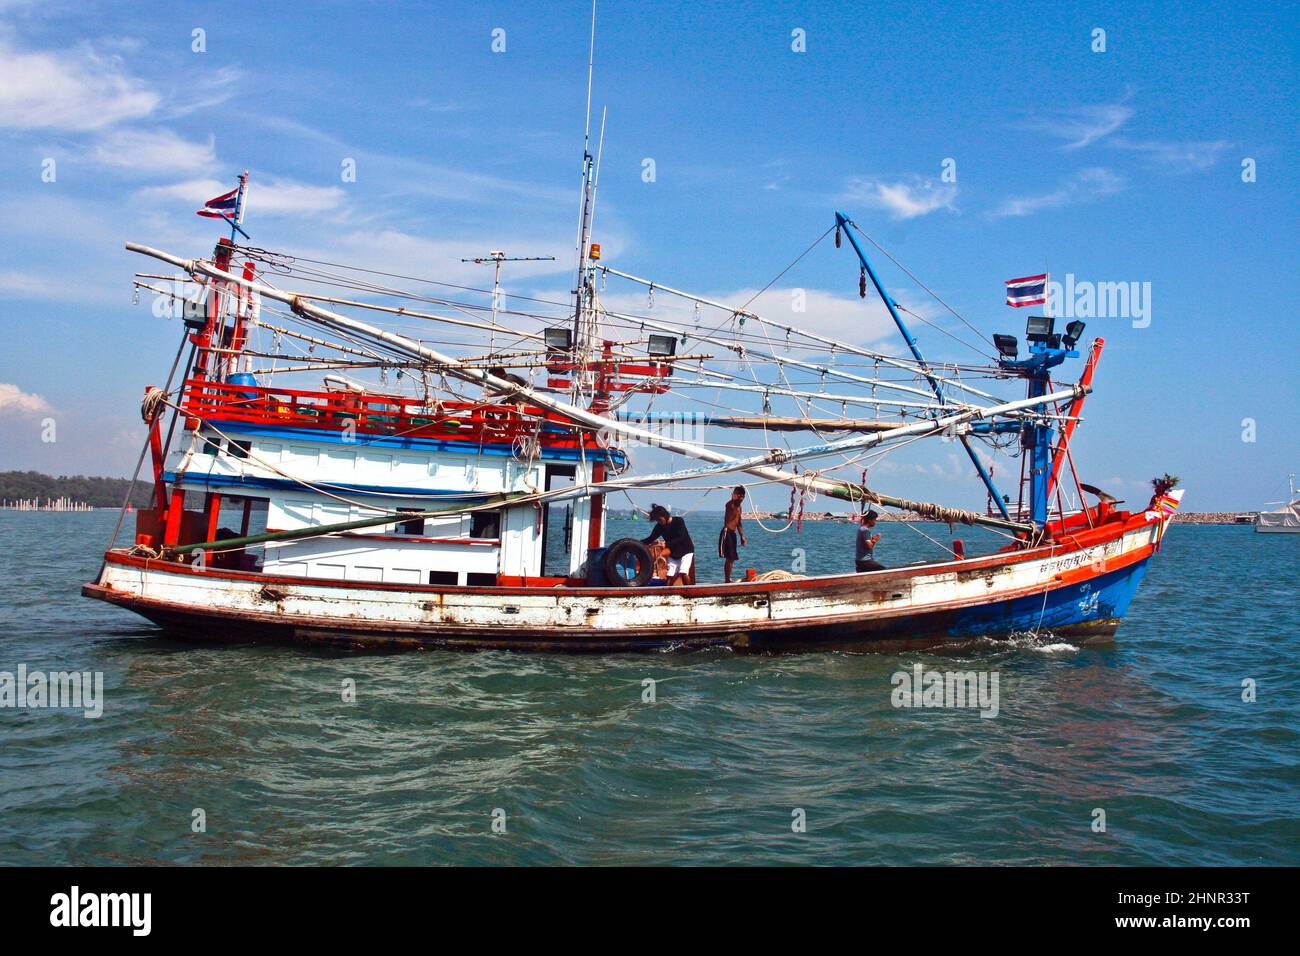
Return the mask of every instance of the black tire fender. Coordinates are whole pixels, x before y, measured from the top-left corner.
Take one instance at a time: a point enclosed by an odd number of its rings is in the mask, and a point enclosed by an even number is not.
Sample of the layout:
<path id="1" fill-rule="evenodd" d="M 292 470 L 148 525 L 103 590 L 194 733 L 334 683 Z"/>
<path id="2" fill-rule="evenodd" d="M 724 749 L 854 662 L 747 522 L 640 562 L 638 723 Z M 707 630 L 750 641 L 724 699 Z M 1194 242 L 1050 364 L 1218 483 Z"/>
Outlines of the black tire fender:
<path id="1" fill-rule="evenodd" d="M 606 584 L 612 587 L 642 587 L 649 581 L 653 572 L 653 563 L 648 547 L 637 538 L 623 538 L 608 546 L 603 562 Z M 621 570 L 622 566 L 628 563 L 629 559 L 636 560 L 637 572 L 634 579 L 626 579 Z"/>

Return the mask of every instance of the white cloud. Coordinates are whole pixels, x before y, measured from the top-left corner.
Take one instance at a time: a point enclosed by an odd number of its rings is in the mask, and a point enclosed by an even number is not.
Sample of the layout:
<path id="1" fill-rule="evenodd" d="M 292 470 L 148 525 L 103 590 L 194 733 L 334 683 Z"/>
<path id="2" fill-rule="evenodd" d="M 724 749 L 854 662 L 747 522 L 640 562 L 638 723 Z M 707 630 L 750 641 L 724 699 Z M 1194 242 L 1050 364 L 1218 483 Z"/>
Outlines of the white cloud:
<path id="1" fill-rule="evenodd" d="M 183 175 L 209 172 L 215 164 L 214 140 L 211 136 L 206 143 L 186 140 L 170 130 L 163 129 L 153 130 L 123 129 L 109 133 L 92 146 L 89 156 L 92 161 L 138 174 L 168 173 L 172 175 Z"/>
<path id="2" fill-rule="evenodd" d="M 1187 142 L 1116 139 L 1114 145 L 1119 148 L 1141 154 L 1154 166 L 1176 172 L 1204 171 L 1215 165 L 1232 144 L 1225 140 Z"/>
<path id="3" fill-rule="evenodd" d="M 1065 141 L 1062 149 L 1077 150 L 1103 140 L 1107 145 L 1144 155 L 1152 165 L 1178 172 L 1200 171 L 1212 167 L 1232 144 L 1227 141 L 1177 141 L 1143 140 L 1113 135 L 1120 131 L 1137 112 L 1122 100 L 1116 103 L 1087 105 L 1073 108 L 1046 112 L 1025 124 L 1030 128 L 1044 131 Z"/>
<path id="4" fill-rule="evenodd" d="M 1069 109 L 1046 112 L 1027 124 L 1030 128 L 1040 129 L 1065 141 L 1063 148 L 1069 150 L 1081 149 L 1119 130 L 1136 113 L 1133 109 L 1120 102 L 1111 104 L 1092 104 Z"/>
<path id="5" fill-rule="evenodd" d="M 247 209 L 251 214 L 270 216 L 282 215 L 286 216 L 316 214 L 334 210 L 343 203 L 344 193 L 340 187 L 319 187 L 288 180 L 270 178 L 264 181 L 251 176 L 248 190 Z M 191 204 L 198 210 L 208 199 L 229 191 L 234 185 L 233 180 L 225 182 L 215 179 L 195 179 L 165 186 L 149 187 L 140 191 L 140 199 L 147 201 L 176 201 Z"/>
<path id="6" fill-rule="evenodd" d="M 856 179 L 851 182 L 845 198 L 850 201 L 888 210 L 894 219 L 910 219 L 944 209 L 952 211 L 957 192 L 956 184 L 938 183 L 931 179 L 915 177 L 908 180 L 892 182 L 870 179 Z"/>
<path id="7" fill-rule="evenodd" d="M 226 102 L 236 94 L 238 85 L 244 78 L 243 72 L 234 66 L 225 66 L 212 70 L 207 70 L 199 77 L 172 92 L 159 109 L 160 117 L 171 119 L 208 109 Z"/>
<path id="8" fill-rule="evenodd" d="M 1047 192 L 1009 198 L 991 214 L 995 217 L 1012 217 L 1029 215 L 1038 211 L 1091 201 L 1121 191 L 1126 184 L 1123 178 L 1107 169 L 1099 167 L 1092 167 L 1080 171 L 1053 190 Z"/>
<path id="9" fill-rule="evenodd" d="M 121 121 L 143 118 L 153 112 L 160 100 L 159 95 L 139 80 L 126 73 L 118 57 L 101 55 L 87 44 L 70 51 L 25 51 L 16 49 L 4 38 L 0 36 L 0 127 L 83 131 L 103 129 Z"/>
<path id="10" fill-rule="evenodd" d="M 24 392 L 14 384 L 0 383 L 0 415 L 22 415 L 48 413 L 53 411 L 52 406 L 42 397 L 36 394 Z"/>
<path id="11" fill-rule="evenodd" d="M 0 272 L 0 299 L 9 298 L 103 305 L 106 296 L 112 294 L 114 288 L 108 280 L 92 274 L 81 274 L 76 282 L 69 282 L 66 274 L 23 272 L 5 270 Z M 123 287 L 117 285 L 118 292 Z"/>

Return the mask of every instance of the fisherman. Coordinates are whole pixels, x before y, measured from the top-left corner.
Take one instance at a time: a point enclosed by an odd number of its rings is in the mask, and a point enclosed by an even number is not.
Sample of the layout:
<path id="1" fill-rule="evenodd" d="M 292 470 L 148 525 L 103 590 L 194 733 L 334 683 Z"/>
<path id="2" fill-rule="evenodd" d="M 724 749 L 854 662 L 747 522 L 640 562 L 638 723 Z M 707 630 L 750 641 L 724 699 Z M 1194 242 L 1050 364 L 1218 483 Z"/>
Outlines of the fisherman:
<path id="1" fill-rule="evenodd" d="M 498 379 L 504 380 L 521 387 L 529 387 L 528 381 L 518 375 L 509 372 L 502 366 L 488 368 L 488 374 Z M 515 394 L 506 389 L 491 385 L 484 385 L 489 396 L 499 396 L 504 397 Z"/>
<path id="2" fill-rule="evenodd" d="M 661 538 L 668 551 L 667 570 L 670 587 L 694 582 L 693 572 L 694 546 L 684 521 L 681 517 L 673 517 L 664 506 L 653 503 L 649 513 L 650 519 L 655 522 L 655 527 L 643 543 L 647 545 Z"/>
<path id="3" fill-rule="evenodd" d="M 856 572 L 865 572 L 883 570 L 884 566 L 874 560 L 874 549 L 881 537 L 880 533 L 871 534 L 879 514 L 873 510 L 869 510 L 861 516 L 861 524 L 856 535 Z"/>
<path id="4" fill-rule="evenodd" d="M 737 537 L 741 545 L 747 544 L 743 529 L 742 504 L 746 495 L 746 489 L 742 486 L 736 486 L 724 508 L 724 525 L 720 532 L 718 546 L 719 556 L 724 560 L 724 583 L 731 583 L 733 566 L 738 557 Z"/>

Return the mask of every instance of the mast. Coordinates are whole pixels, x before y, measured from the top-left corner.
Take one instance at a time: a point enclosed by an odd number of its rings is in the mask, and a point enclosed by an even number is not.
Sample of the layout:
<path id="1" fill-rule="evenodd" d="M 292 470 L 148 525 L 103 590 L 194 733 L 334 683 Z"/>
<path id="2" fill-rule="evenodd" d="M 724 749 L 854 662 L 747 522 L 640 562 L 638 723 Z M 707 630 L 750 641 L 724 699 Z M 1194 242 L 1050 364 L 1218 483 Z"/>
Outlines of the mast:
<path id="1" fill-rule="evenodd" d="M 850 227 L 852 223 L 842 212 L 836 212 L 836 228 L 843 231 L 860 260 L 864 272 L 871 280 L 913 355 L 921 367 L 940 405 L 946 404 L 941 386 L 932 373 L 917 344 L 875 272 Z M 1010 520 L 1010 516 L 1000 493 L 967 436 L 961 435 L 959 439 L 991 498 L 995 503 L 1004 519 Z"/>
<path id="2" fill-rule="evenodd" d="M 585 355 L 585 351 L 592 345 L 586 320 L 590 305 L 591 294 L 589 265 L 591 216 L 594 197 L 594 158 L 590 149 L 590 131 L 592 88 L 594 68 L 594 50 L 596 26 L 596 0 L 592 1 L 586 104 L 579 225 L 577 239 L 577 267 L 574 293 L 575 303 L 572 348 L 576 359 Z M 573 382 L 573 395 L 577 395 L 582 376 L 575 374 Z M 586 363 L 578 361 L 579 366 Z"/>

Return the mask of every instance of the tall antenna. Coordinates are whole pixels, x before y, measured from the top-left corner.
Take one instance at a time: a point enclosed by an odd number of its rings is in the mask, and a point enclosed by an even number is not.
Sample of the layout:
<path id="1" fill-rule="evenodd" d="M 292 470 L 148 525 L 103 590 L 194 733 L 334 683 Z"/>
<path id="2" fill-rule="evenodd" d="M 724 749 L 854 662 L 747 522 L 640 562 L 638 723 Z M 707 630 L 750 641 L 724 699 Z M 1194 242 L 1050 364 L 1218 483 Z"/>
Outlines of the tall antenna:
<path id="1" fill-rule="evenodd" d="M 508 257 L 503 250 L 493 250 L 486 256 L 467 258 L 462 258 L 461 262 L 480 264 L 491 262 L 495 264 L 495 274 L 492 298 L 491 326 L 490 335 L 490 353 L 495 353 L 495 339 L 498 313 L 501 301 L 501 287 L 500 283 L 502 262 L 554 261 L 554 256 L 534 257 Z"/>
<path id="2" fill-rule="evenodd" d="M 575 287 L 575 307 L 573 337 L 574 362 L 579 368 L 586 363 L 581 358 L 590 344 L 586 340 L 584 319 L 590 291 L 588 287 L 588 268 L 590 232 L 594 185 L 593 157 L 590 148 L 590 133 L 591 105 L 593 82 L 597 0 L 592 0 L 592 11 L 588 66 L 588 76 L 584 132 L 584 146 L 579 225 L 577 239 L 577 267 Z M 572 379 L 575 396 L 582 377 L 577 368 Z"/>

